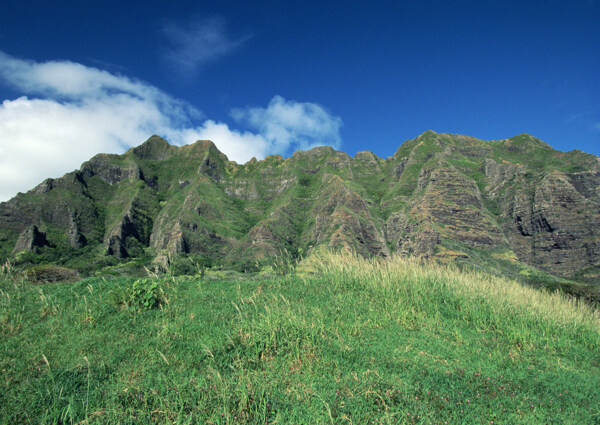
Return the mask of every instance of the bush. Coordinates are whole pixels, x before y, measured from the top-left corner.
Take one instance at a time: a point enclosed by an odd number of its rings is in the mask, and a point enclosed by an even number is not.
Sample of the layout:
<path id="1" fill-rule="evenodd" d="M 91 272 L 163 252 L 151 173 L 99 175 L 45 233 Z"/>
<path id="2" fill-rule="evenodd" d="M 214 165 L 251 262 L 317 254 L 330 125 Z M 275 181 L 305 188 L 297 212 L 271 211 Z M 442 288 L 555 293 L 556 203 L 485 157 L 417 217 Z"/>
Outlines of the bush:
<path id="1" fill-rule="evenodd" d="M 546 286 L 546 287 L 550 292 L 554 292 L 558 291 L 563 293 L 576 299 L 585 301 L 593 307 L 600 309 L 600 286 L 597 285 L 572 283 L 554 283 Z"/>
<path id="2" fill-rule="evenodd" d="M 54 265 L 39 265 L 41 266 L 36 266 L 29 269 L 24 272 L 26 279 L 34 283 L 42 284 L 60 282 L 74 282 L 80 279 L 80 277 L 77 271 L 67 268 Z"/>
<path id="3" fill-rule="evenodd" d="M 191 254 L 187 255 L 173 255 L 170 259 L 170 264 L 167 270 L 174 276 L 185 276 L 183 275 L 191 276 L 198 275 L 203 276 L 206 269 L 212 267 L 212 262 L 210 258 L 200 255 Z"/>
<path id="4" fill-rule="evenodd" d="M 127 291 L 127 298 L 126 303 L 129 308 L 139 312 L 153 309 L 159 307 L 167 301 L 163 290 L 157 281 L 148 279 L 137 279 Z"/>

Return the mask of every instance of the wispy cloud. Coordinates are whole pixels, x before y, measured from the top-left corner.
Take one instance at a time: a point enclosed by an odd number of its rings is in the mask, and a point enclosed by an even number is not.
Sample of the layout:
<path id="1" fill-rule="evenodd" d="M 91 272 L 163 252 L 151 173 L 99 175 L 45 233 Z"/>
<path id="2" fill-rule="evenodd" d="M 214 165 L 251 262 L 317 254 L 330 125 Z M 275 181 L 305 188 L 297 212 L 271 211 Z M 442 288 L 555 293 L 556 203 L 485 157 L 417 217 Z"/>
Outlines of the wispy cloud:
<path id="1" fill-rule="evenodd" d="M 256 107 L 234 109 L 231 114 L 236 121 L 247 124 L 253 131 L 242 131 L 230 128 L 228 124 L 209 120 L 204 121 L 201 125 L 170 132 L 172 139 L 179 143 L 188 144 L 200 139 L 211 139 L 229 159 L 243 163 L 253 157 L 260 159 L 271 153 L 287 154 L 299 149 L 309 149 L 315 146 L 328 145 L 338 148 L 341 144 L 340 128 L 343 124 L 341 118 L 333 116 L 322 107 L 313 103 L 304 103 L 286 100 L 280 96 L 275 96 L 266 108 Z"/>
<path id="2" fill-rule="evenodd" d="M 305 103 L 287 100 L 280 96 L 274 96 L 266 108 L 259 107 L 239 108 L 234 109 L 231 114 L 235 120 L 248 126 L 252 131 L 241 131 L 230 128 L 227 124 L 208 120 L 201 125 L 196 127 L 184 129 L 178 132 L 172 132 L 172 138 L 186 144 L 191 143 L 199 139 L 208 139 L 213 141 L 228 158 L 238 162 L 245 162 L 252 157 L 262 158 L 268 154 L 276 153 L 287 154 L 299 149 L 309 149 L 316 146 L 329 145 L 338 148 L 341 144 L 340 130 L 343 124 L 341 118 L 332 115 L 321 106 L 314 103 Z"/>
<path id="3" fill-rule="evenodd" d="M 149 110 L 164 114 L 169 121 L 180 122 L 185 122 L 191 117 L 200 117 L 200 112 L 187 103 L 173 98 L 152 85 L 133 79 L 70 61 L 50 61 L 42 63 L 15 58 L 0 51 L 0 78 L 25 94 L 30 95 L 35 95 L 54 100 L 63 104 L 75 103 L 79 105 L 89 105 L 95 102 L 106 103 L 110 100 L 121 102 L 127 101 L 152 106 Z"/>
<path id="4" fill-rule="evenodd" d="M 337 146 L 342 142 L 339 133 L 342 121 L 317 104 L 294 102 L 276 95 L 266 108 L 254 107 L 233 110 L 235 119 L 248 125 L 252 131 L 242 131 L 230 128 L 228 124 L 202 118 L 202 113 L 188 103 L 174 98 L 152 85 L 127 77 L 69 61 L 53 61 L 41 63 L 15 58 L 0 51 L 0 81 L 11 85 L 24 95 L 16 99 L 3 101 L 0 105 L 0 200 L 7 200 L 18 192 L 30 189 L 47 177 L 56 177 L 78 168 L 81 163 L 99 152 L 119 153 L 146 140 L 151 134 L 159 134 L 175 145 L 192 143 L 199 139 L 211 139 L 231 160 L 245 162 L 254 156 L 260 159 L 269 154 L 307 148 L 321 144 Z"/>
<path id="5" fill-rule="evenodd" d="M 46 177 L 54 177 L 78 167 L 83 161 L 100 152 L 120 152 L 155 133 L 167 136 L 171 130 L 190 126 L 192 120 L 201 118 L 201 113 L 188 104 L 169 96 L 157 88 L 139 81 L 67 61 L 54 61 L 42 63 L 18 59 L 0 52 L 0 81 L 10 84 L 25 96 L 12 100 L 4 100 L 0 107 L 0 200 L 5 200 L 17 192 L 29 189 Z"/>
<path id="6" fill-rule="evenodd" d="M 169 69 L 184 77 L 191 77 L 198 73 L 201 68 L 208 63 L 215 61 L 238 48 L 252 36 L 248 35 L 233 38 L 226 30 L 226 25 L 223 19 L 214 17 L 194 20 L 183 24 L 169 22 L 163 25 L 162 31 L 168 45 L 162 49 L 162 58 Z"/>
<path id="7" fill-rule="evenodd" d="M 568 116 L 565 120 L 566 123 L 572 123 L 579 126 L 582 126 L 589 130 L 600 130 L 600 123 L 598 120 L 598 115 L 597 111 L 600 104 L 596 104 L 594 108 L 584 109 L 586 110 L 581 110 Z"/>
<path id="8" fill-rule="evenodd" d="M 267 139 L 273 150 L 282 151 L 289 149 L 307 149 L 320 145 L 328 145 L 339 148 L 341 141 L 340 130 L 343 124 L 341 118 L 332 115 L 321 106 L 314 103 L 303 103 L 285 99 L 280 96 L 275 96 L 266 108 L 255 107 L 247 108 L 237 108 L 232 111 L 232 117 L 237 121 L 246 124 L 263 135 Z"/>

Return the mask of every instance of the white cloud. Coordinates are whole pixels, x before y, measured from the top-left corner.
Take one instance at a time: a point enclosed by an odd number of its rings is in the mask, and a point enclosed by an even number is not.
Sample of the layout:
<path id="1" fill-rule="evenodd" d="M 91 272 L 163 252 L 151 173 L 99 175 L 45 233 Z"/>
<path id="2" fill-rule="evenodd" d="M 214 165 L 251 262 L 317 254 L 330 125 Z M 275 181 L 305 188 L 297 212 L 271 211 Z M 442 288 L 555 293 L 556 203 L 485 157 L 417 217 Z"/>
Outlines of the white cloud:
<path id="1" fill-rule="evenodd" d="M 224 20 L 217 18 L 195 20 L 185 25 L 181 25 L 171 22 L 164 25 L 162 31 L 168 43 L 168 47 L 162 51 L 164 61 L 168 68 L 185 77 L 190 77 L 197 73 L 201 67 L 210 62 L 218 59 L 233 51 L 247 41 L 251 36 L 245 36 L 233 40 L 227 33 Z"/>
<path id="2" fill-rule="evenodd" d="M 208 120 L 201 122 L 201 113 L 186 102 L 175 99 L 153 86 L 133 79 L 68 61 L 56 61 L 41 63 L 17 59 L 0 52 L 0 79 L 11 84 L 25 95 L 13 100 L 4 100 L 0 106 L 0 201 L 7 200 L 19 191 L 27 191 L 48 177 L 58 177 L 79 167 L 81 163 L 98 153 L 119 153 L 146 140 L 152 134 L 161 135 L 174 145 L 190 144 L 199 139 L 210 139 L 232 160 L 243 163 L 254 156 L 261 159 L 268 154 L 277 153 L 285 154 L 291 149 L 302 149 L 321 144 L 340 145 L 341 118 L 332 116 L 317 104 L 288 101 L 276 95 L 266 108 L 237 109 L 231 113 L 238 120 L 246 123 L 256 131 L 237 131 L 226 124 Z"/>
<path id="3" fill-rule="evenodd" d="M 97 100 L 116 99 L 121 101 L 125 98 L 142 103 L 153 104 L 155 109 L 163 110 L 173 121 L 186 121 L 190 116 L 199 117 L 199 112 L 184 102 L 174 99 L 155 87 L 139 81 L 69 61 L 52 61 L 41 63 L 14 58 L 0 51 L 0 77 L 18 89 L 28 94 L 34 94 L 57 100 L 83 104 Z"/>
<path id="4" fill-rule="evenodd" d="M 318 104 L 310 103 L 303 103 L 287 100 L 280 96 L 275 96 L 270 102 L 267 108 L 256 107 L 241 109 L 236 109 L 232 111 L 233 118 L 240 122 L 244 122 L 264 136 L 270 143 L 274 151 L 284 152 L 290 149 L 309 149 L 314 146 L 329 145 L 338 148 L 341 143 L 340 130 L 342 126 L 341 118 L 333 116 Z"/>
<path id="5" fill-rule="evenodd" d="M 228 125 L 224 123 L 218 123 L 211 120 L 207 120 L 199 127 L 185 129 L 178 132 L 174 132 L 173 137 L 183 142 L 183 144 L 189 144 L 199 140 L 211 140 L 216 144 L 220 151 L 224 153 L 229 159 L 240 163 L 244 163 L 253 157 L 262 158 L 268 154 L 274 152 L 273 147 L 263 135 L 249 132 L 242 132 L 230 129 Z"/>
<path id="6" fill-rule="evenodd" d="M 0 201 L 8 199 L 18 191 L 28 190 L 47 177 L 55 177 L 79 167 L 82 162 L 101 152 L 121 152 L 156 133 L 166 135 L 173 129 L 189 126 L 191 118 L 199 117 L 200 113 L 191 106 L 170 97 L 163 92 L 148 84 L 68 61 L 39 63 L 17 59 L 0 52 L 0 77 L 25 94 L 39 95 L 43 98 L 20 97 L 14 100 L 4 100 L 0 106 Z"/>

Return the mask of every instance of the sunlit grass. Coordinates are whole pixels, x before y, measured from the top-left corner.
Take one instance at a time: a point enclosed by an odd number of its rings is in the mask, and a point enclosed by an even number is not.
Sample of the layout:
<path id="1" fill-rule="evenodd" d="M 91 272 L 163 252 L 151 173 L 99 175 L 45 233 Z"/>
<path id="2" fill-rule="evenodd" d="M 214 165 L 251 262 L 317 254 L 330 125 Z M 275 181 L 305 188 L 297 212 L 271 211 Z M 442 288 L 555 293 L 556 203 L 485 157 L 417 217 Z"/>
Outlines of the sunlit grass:
<path id="1" fill-rule="evenodd" d="M 383 297 L 382 304 L 396 299 L 400 311 L 426 311 L 430 317 L 441 317 L 440 312 L 451 311 L 459 315 L 454 318 L 470 322 L 477 326 L 489 327 L 494 326 L 504 330 L 514 337 L 551 338 L 550 331 L 566 334 L 580 339 L 594 349 L 599 349 L 600 313 L 585 303 L 557 292 L 551 293 L 537 290 L 514 281 L 491 276 L 471 271 L 461 271 L 454 267 L 413 258 L 397 257 L 390 259 L 366 259 L 356 256 L 325 253 L 308 261 L 323 279 L 334 285 L 367 291 L 375 297 Z M 591 334 L 590 339 L 584 339 Z"/>
<path id="2" fill-rule="evenodd" d="M 179 278 L 159 281 L 167 301 L 148 311 L 135 310 L 118 301 L 133 288 L 134 280 L 93 278 L 74 283 L 36 286 L 14 279 L 5 271 L 0 284 L 0 423 L 89 423 L 104 424 L 225 423 L 482 424 L 595 424 L 600 420 L 600 319 L 596 310 L 558 294 L 547 294 L 509 281 L 409 259 L 365 260 L 351 256 L 323 254 L 304 262 L 293 275 L 244 281 L 215 281 Z"/>

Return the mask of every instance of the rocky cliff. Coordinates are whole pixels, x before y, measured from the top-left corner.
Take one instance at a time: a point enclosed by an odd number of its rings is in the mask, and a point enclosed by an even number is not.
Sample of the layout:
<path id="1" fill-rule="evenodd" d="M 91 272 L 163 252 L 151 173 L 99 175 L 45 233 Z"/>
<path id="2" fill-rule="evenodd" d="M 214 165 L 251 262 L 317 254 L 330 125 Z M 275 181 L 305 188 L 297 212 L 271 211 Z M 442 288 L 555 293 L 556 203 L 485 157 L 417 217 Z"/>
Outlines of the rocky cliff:
<path id="1" fill-rule="evenodd" d="M 209 140 L 177 148 L 156 136 L 122 155 L 97 155 L 77 170 L 58 179 L 48 179 L 27 193 L 0 204 L 0 260 L 22 256 L 34 262 L 38 255 L 56 262 L 103 265 L 107 260 L 121 262 L 137 258 L 159 258 L 162 263 L 175 256 L 191 256 L 204 262 L 242 268 L 268 263 L 276 256 L 303 256 L 320 246 L 357 251 L 360 255 L 385 257 L 397 252 L 530 273 L 539 270 L 558 276 L 600 282 L 600 158 L 578 151 L 560 152 L 526 133 L 509 139 L 490 141 L 429 131 L 412 140 L 407 140 L 390 158 L 380 158 L 366 150 L 353 157 L 325 146 L 298 152 L 287 158 L 273 156 L 240 164 L 228 160 Z"/>

